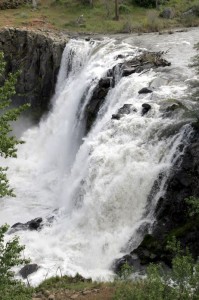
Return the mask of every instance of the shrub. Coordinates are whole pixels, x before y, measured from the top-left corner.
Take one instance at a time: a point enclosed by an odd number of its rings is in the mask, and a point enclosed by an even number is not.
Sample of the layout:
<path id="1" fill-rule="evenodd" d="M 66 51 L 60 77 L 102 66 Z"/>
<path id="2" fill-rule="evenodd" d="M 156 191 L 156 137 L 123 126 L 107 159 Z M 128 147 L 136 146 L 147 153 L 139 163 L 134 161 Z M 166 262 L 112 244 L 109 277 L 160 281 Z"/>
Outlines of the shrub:
<path id="1" fill-rule="evenodd" d="M 21 246 L 17 237 L 15 237 L 11 240 L 5 244 L 5 235 L 8 229 L 8 225 L 4 225 L 0 227 L 0 300 L 13 300 L 11 299 L 20 300 L 26 300 L 31 299 L 32 289 L 28 288 L 20 281 L 15 279 L 14 275 L 13 268 L 19 265 L 28 263 L 30 261 L 21 257 L 21 254 L 24 249 L 24 246 Z"/>
<path id="2" fill-rule="evenodd" d="M 122 14 L 130 14 L 131 13 L 131 9 L 129 8 L 130 7 L 124 4 L 120 4 L 119 7 L 119 13 Z"/>
<path id="3" fill-rule="evenodd" d="M 114 300 L 179 300 L 195 300 L 199 299 L 199 262 L 195 263 L 189 252 L 184 253 L 180 246 L 179 242 L 176 242 L 175 238 L 173 238 L 168 246 L 169 249 L 175 251 L 175 256 L 172 261 L 172 269 L 166 270 L 160 265 L 151 264 L 147 269 L 147 277 L 144 279 L 138 279 L 134 281 L 123 281 L 118 287 L 114 296 Z"/>
<path id="4" fill-rule="evenodd" d="M 199 215 L 199 198 L 193 197 L 195 196 L 190 196 L 190 197 L 185 199 L 185 200 L 189 207 L 188 210 L 190 218 L 191 217 Z"/>

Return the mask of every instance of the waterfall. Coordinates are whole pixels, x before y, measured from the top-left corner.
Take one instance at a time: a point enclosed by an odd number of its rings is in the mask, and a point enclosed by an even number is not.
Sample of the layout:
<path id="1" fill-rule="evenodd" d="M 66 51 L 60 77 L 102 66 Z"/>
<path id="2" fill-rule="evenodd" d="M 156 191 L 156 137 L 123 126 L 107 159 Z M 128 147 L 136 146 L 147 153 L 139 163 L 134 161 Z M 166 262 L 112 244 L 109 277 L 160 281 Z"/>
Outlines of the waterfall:
<path id="1" fill-rule="evenodd" d="M 176 156 L 178 147 L 182 140 L 188 139 L 191 130 L 181 112 L 171 116 L 163 117 L 162 104 L 169 99 L 175 98 L 181 102 L 187 92 L 187 85 L 184 81 L 178 82 L 169 80 L 169 68 L 156 72 L 152 69 L 144 73 L 135 73 L 127 77 L 122 77 L 118 73 L 115 86 L 110 89 L 90 131 L 85 136 L 85 127 L 84 112 L 101 78 L 106 77 L 107 72 L 115 66 L 140 54 L 145 50 L 124 42 L 118 42 L 112 38 L 99 41 L 70 40 L 64 51 L 55 94 L 52 100 L 52 108 L 46 117 L 41 120 L 39 126 L 28 129 L 23 135 L 24 144 L 19 146 L 18 159 L 9 159 L 1 163 L 9 166 L 9 178 L 11 186 L 14 187 L 17 197 L 3 199 L 0 204 L 1 208 L 0 217 L 1 223 L 25 222 L 36 217 L 48 218 L 54 216 L 53 223 L 44 226 L 41 231 L 19 231 L 20 241 L 26 245 L 25 254 L 41 267 L 30 279 L 35 285 L 48 276 L 55 275 L 58 268 L 64 273 L 73 275 L 78 272 L 84 276 L 96 279 L 110 279 L 113 274 L 111 268 L 113 260 L 122 256 L 121 250 L 131 239 L 131 247 L 137 247 L 141 238 L 137 232 L 142 223 L 149 224 L 153 221 L 152 209 L 163 192 L 167 176 Z M 164 174 L 164 179 L 156 197 L 149 203 L 148 198 L 156 180 L 160 174 Z M 131 104 L 131 113 L 124 115 L 119 121 L 111 118 L 125 104 Z M 148 86 L 156 88 L 152 94 L 137 94 L 140 89 Z M 151 104 L 151 109 L 146 115 L 142 115 L 142 105 L 145 103 Z M 160 72 L 165 76 L 162 84 L 156 83 L 160 81 Z"/>

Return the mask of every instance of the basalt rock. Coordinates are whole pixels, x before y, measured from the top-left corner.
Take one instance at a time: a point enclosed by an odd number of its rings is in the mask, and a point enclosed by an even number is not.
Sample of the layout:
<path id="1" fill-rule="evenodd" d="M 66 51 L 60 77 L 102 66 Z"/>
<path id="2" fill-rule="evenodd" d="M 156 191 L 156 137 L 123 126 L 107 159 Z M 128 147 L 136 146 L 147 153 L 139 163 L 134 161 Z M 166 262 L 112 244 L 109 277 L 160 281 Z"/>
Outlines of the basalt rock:
<path id="1" fill-rule="evenodd" d="M 90 130 L 94 122 L 95 121 L 100 108 L 103 104 L 108 93 L 110 87 L 106 79 L 106 81 L 101 80 L 95 89 L 93 93 L 93 95 L 90 101 L 85 108 L 84 117 L 86 124 L 86 134 Z"/>
<path id="2" fill-rule="evenodd" d="M 154 92 L 150 89 L 146 87 L 145 87 L 141 89 L 141 91 L 140 89 L 138 93 L 141 94 L 146 94 Z"/>
<path id="3" fill-rule="evenodd" d="M 19 78 L 16 87 L 16 94 L 13 98 L 13 103 L 17 105 L 19 104 L 30 103 L 32 108 L 36 110 L 37 109 L 43 111 L 47 109 L 49 104 L 50 99 L 54 93 L 57 76 L 59 69 L 63 50 L 68 39 L 68 37 L 63 35 L 51 32 L 38 30 L 31 31 L 26 29 L 8 28 L 4 28 L 0 30 L 0 51 L 4 51 L 5 58 L 7 65 L 6 73 L 20 71 Z"/>
<path id="4" fill-rule="evenodd" d="M 150 263 L 161 263 L 169 267 L 171 266 L 171 262 L 174 254 L 168 251 L 167 244 L 173 235 L 181 244 L 181 245 L 185 252 L 187 247 L 195 259 L 197 259 L 199 255 L 199 216 L 197 215 L 190 217 L 188 206 L 186 199 L 192 196 L 199 198 L 199 122 L 192 123 L 193 131 L 188 144 L 181 147 L 182 149 L 181 163 L 177 160 L 172 169 L 167 184 L 164 196 L 159 199 L 155 212 L 156 221 L 151 229 L 152 233 L 150 234 L 146 234 L 139 246 L 130 253 L 114 263 L 117 270 L 121 268 L 122 264 L 127 263 L 132 266 L 146 266 Z"/>
<path id="5" fill-rule="evenodd" d="M 180 168 L 178 165 L 174 166 L 173 170 L 168 182 L 166 192 L 163 198 L 159 200 L 159 203 L 156 209 L 157 222 L 155 224 L 153 233 L 155 237 L 161 240 L 168 235 L 175 235 L 181 242 L 184 247 L 188 247 L 195 258 L 199 255 L 199 217 L 197 216 L 190 218 L 188 211 L 188 205 L 185 199 L 191 196 L 199 198 L 199 131 L 195 123 L 193 126 L 194 130 L 191 140 L 184 153 Z"/>
<path id="6" fill-rule="evenodd" d="M 115 59 L 127 59 L 123 63 L 119 63 L 115 65 L 112 69 L 108 70 L 106 77 L 100 80 L 93 93 L 93 95 L 90 100 L 86 107 L 84 115 L 85 121 L 86 133 L 88 133 L 97 117 L 99 111 L 103 104 L 108 93 L 109 89 L 115 86 L 116 79 L 116 75 L 120 74 L 121 77 L 126 77 L 134 73 L 139 73 L 147 71 L 153 68 L 163 67 L 170 66 L 170 62 L 162 58 L 163 52 L 150 52 L 146 51 L 130 60 L 126 57 L 119 55 Z M 119 112 L 112 116 L 112 119 L 116 119 L 119 120 L 123 114 Z M 151 107 L 147 103 L 147 107 L 143 107 L 143 115 L 147 113 Z M 151 93 L 151 90 L 147 89 L 147 93 Z"/>
<path id="7" fill-rule="evenodd" d="M 32 220 L 27 222 L 28 223 L 21 223 L 19 222 L 14 224 L 11 228 L 9 232 L 10 234 L 14 233 L 18 231 L 25 230 L 38 230 L 42 228 L 42 224 L 43 220 L 42 218 L 36 218 Z"/>
<path id="8" fill-rule="evenodd" d="M 146 103 L 145 103 L 143 104 L 142 105 L 142 114 L 143 116 L 148 113 L 148 112 L 151 108 L 151 105 Z"/>
<path id="9" fill-rule="evenodd" d="M 132 108 L 132 104 L 124 104 L 123 107 L 120 108 L 117 113 L 112 115 L 112 119 L 114 119 L 118 120 L 122 117 L 127 114 L 129 114 L 132 112 L 130 111 L 137 112 L 136 108 Z"/>
<path id="10" fill-rule="evenodd" d="M 24 266 L 19 272 L 19 274 L 23 277 L 21 278 L 25 279 L 31 274 L 35 272 L 39 269 L 39 266 L 36 264 L 28 264 Z"/>

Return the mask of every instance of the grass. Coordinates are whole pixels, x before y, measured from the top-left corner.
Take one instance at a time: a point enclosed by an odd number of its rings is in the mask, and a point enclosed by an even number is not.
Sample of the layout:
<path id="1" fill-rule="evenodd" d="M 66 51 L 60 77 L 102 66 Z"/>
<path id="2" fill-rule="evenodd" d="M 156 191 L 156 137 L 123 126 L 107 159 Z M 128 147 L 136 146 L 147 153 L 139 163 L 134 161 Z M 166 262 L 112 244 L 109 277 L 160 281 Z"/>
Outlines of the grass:
<path id="1" fill-rule="evenodd" d="M 88 279 L 84 279 L 84 278 L 77 274 L 75 277 L 64 276 L 60 277 L 58 276 L 47 279 L 40 284 L 37 289 L 37 291 L 46 290 L 53 290 L 66 289 L 76 291 L 82 290 L 85 289 L 98 288 L 102 285 L 100 283 L 92 282 L 92 280 Z"/>
<path id="2" fill-rule="evenodd" d="M 132 0 L 128 0 L 124 1 L 123 9 L 121 9 L 120 20 L 115 22 L 114 17 L 114 1 L 110 1 L 108 5 L 108 11 L 103 0 L 95 0 L 93 8 L 82 4 L 77 0 L 40 0 L 37 10 L 33 10 L 30 4 L 14 9 L 0 11 L 0 26 L 24 26 L 36 28 L 64 30 L 71 32 L 102 33 L 143 32 L 160 31 L 166 29 L 170 30 L 175 27 L 184 26 L 195 26 L 199 25 L 199 17 L 181 17 L 181 12 L 196 4 L 196 0 L 171 0 L 166 6 L 173 7 L 176 13 L 176 18 L 169 20 L 163 19 L 158 16 L 163 7 L 158 10 L 152 9 L 146 9 L 132 4 Z M 78 22 L 78 18 L 83 14 L 83 22 Z"/>

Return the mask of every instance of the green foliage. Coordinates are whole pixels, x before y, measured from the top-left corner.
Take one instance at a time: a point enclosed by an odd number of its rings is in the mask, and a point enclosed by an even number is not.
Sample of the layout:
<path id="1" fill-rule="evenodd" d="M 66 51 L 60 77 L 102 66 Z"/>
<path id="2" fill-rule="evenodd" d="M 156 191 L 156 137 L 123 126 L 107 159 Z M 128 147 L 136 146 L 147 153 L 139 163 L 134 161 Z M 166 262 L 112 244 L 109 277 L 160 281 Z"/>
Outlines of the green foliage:
<path id="1" fill-rule="evenodd" d="M 5 241 L 5 235 L 8 229 L 8 225 L 0 226 L 0 300 L 9 300 L 13 299 L 22 300 L 26 300 L 31 299 L 32 289 L 27 288 L 24 284 L 14 278 L 14 273 L 12 269 L 17 266 L 28 263 L 30 261 L 21 257 L 21 254 L 24 249 L 24 246 L 21 246 L 17 237 L 15 237 L 7 243 Z"/>
<path id="2" fill-rule="evenodd" d="M 199 198 L 193 196 L 189 196 L 191 197 L 185 199 L 186 203 L 188 204 L 189 208 L 188 210 L 189 214 L 190 217 L 194 217 L 199 215 Z"/>
<path id="3" fill-rule="evenodd" d="M 117 276 L 116 279 L 119 280 L 128 280 L 130 276 L 133 272 L 133 267 L 131 267 L 127 262 L 123 264 L 120 271 Z"/>
<path id="4" fill-rule="evenodd" d="M 11 241 L 5 242 L 5 235 L 8 229 L 8 225 L 0 226 L 0 300 L 26 300 L 31 299 L 32 290 L 28 288 L 21 282 L 15 279 L 14 276 L 13 268 L 20 265 L 30 262 L 20 256 L 25 247 L 19 244 L 19 240 L 16 236 Z M 0 51 L 0 82 L 3 82 L 0 88 L 0 108 L 1 112 L 0 117 L 0 156 L 5 158 L 10 157 L 16 157 L 17 145 L 22 142 L 17 140 L 16 137 L 11 135 L 12 128 L 10 122 L 16 121 L 19 115 L 28 105 L 21 106 L 20 108 L 10 108 L 11 102 L 10 98 L 15 94 L 15 86 L 19 73 L 9 74 L 8 78 L 4 81 L 5 65 L 3 54 Z M 9 183 L 6 174 L 7 168 L 0 167 L 0 198 L 6 196 L 14 196 L 13 190 L 9 188 Z"/>
<path id="5" fill-rule="evenodd" d="M 130 14 L 131 12 L 131 10 L 129 6 L 124 4 L 120 4 L 119 7 L 119 13 L 122 14 Z"/>
<path id="6" fill-rule="evenodd" d="M 81 275 L 77 274 L 75 275 L 77 276 L 72 277 L 65 275 L 61 277 L 58 276 L 50 278 L 45 280 L 37 287 L 37 291 L 46 290 L 59 290 L 61 289 L 74 290 L 76 291 L 85 289 L 86 288 L 96 288 L 100 286 L 100 283 L 92 282 L 92 280 L 83 278 Z"/>
<path id="7" fill-rule="evenodd" d="M 11 135 L 12 128 L 11 126 L 11 122 L 16 121 L 21 112 L 25 110 L 29 105 L 24 105 L 17 108 L 10 108 L 11 102 L 10 98 L 15 94 L 15 86 L 20 72 L 17 72 L 13 74 L 9 74 L 8 78 L 4 81 L 5 66 L 4 57 L 2 52 L 0 52 L 0 81 L 4 82 L 0 89 L 0 108 L 1 112 L 0 117 L 0 156 L 5 158 L 10 157 L 16 157 L 17 147 L 18 144 L 23 143 L 22 141 L 18 141 L 15 136 Z M 6 196 L 14 196 L 13 190 L 9 188 L 9 184 L 6 176 L 6 172 L 7 168 L 0 167 L 0 198 Z"/>
<path id="8" fill-rule="evenodd" d="M 168 250 L 175 251 L 175 255 L 172 261 L 172 269 L 168 270 L 164 269 L 159 265 L 150 264 L 147 270 L 147 277 L 143 279 L 142 278 L 134 281 L 129 281 L 121 282 L 120 286 L 116 290 L 114 300 L 179 300 L 194 300 L 199 299 L 199 262 L 195 263 L 188 250 L 184 255 L 184 251 L 181 248 L 179 242 L 177 242 L 175 238 L 173 238 L 168 245 Z"/>

